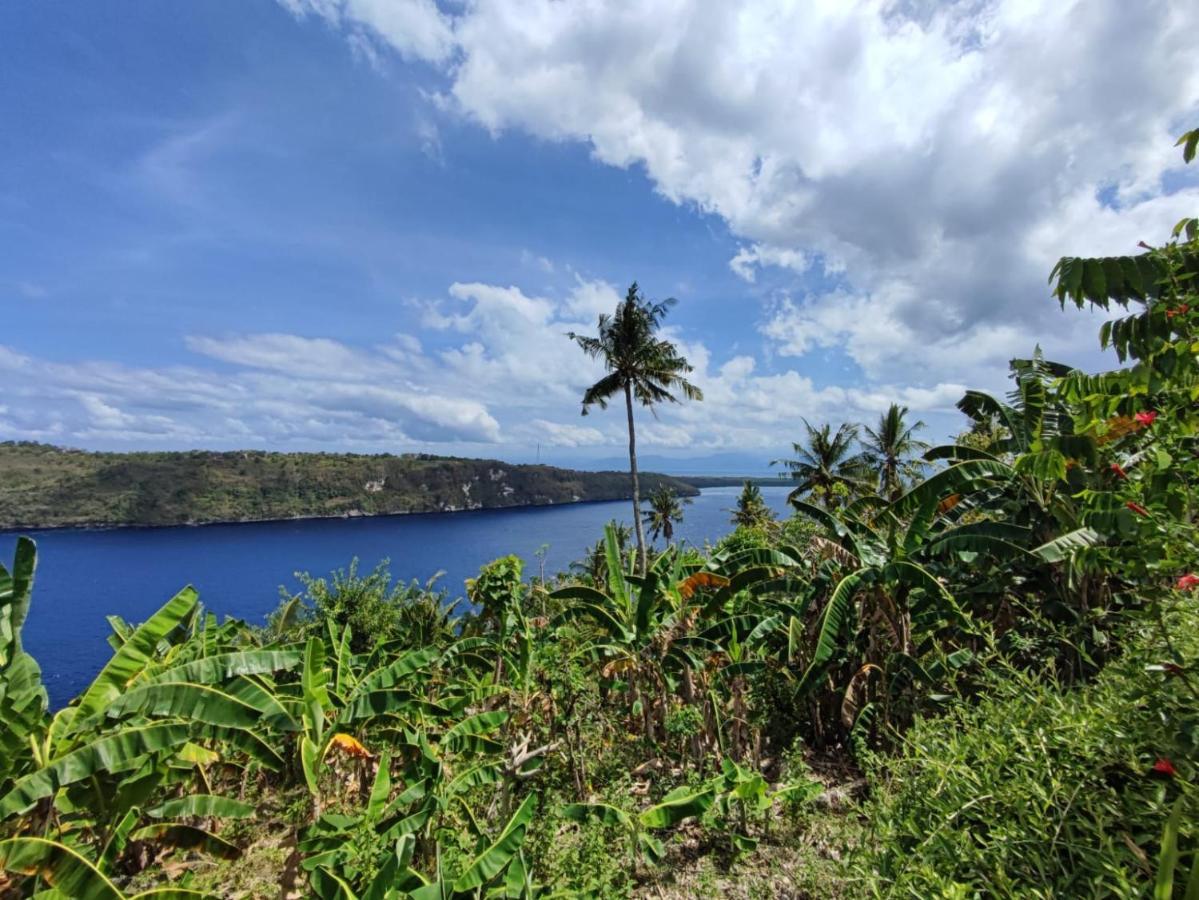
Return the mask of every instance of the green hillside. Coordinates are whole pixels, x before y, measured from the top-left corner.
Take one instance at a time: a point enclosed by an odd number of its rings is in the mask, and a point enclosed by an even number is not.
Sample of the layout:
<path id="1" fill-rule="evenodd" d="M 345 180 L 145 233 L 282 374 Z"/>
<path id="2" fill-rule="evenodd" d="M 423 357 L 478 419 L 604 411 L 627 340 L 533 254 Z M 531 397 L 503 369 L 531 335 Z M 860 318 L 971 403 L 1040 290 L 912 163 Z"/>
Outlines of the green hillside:
<path id="1" fill-rule="evenodd" d="M 348 516 L 450 511 L 621 499 L 630 497 L 629 477 L 624 472 L 584 472 L 539 465 L 512 465 L 498 461 L 414 455 L 371 455 L 248 451 L 214 452 L 95 453 L 40 444 L 0 442 L 0 528 L 190 524 L 329 516 Z M 643 491 L 665 483 L 686 496 L 698 493 L 693 486 L 665 476 L 643 475 Z"/>

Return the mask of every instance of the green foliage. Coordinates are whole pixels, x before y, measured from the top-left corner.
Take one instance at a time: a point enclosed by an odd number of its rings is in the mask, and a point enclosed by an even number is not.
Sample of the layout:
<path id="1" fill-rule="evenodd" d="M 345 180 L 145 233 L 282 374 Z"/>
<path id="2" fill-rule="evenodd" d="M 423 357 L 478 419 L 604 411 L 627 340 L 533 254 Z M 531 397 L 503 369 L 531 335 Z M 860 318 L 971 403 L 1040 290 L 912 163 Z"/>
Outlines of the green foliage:
<path id="1" fill-rule="evenodd" d="M 747 480 L 744 484 L 732 517 L 732 524 L 738 528 L 763 529 L 769 526 L 774 520 L 773 514 L 763 499 L 759 487 L 751 481 Z"/>
<path id="2" fill-rule="evenodd" d="M 540 465 L 515 465 L 496 460 L 461 459 L 420 454 L 396 455 L 200 451 L 119 453 L 89 452 L 33 443 L 0 441 L 0 529 L 98 525 L 169 525 L 417 513 L 630 498 L 629 478 L 617 472 L 585 472 Z M 642 474 L 647 490 L 666 485 L 685 495 L 695 494 L 693 486 L 662 474 Z"/>
<path id="3" fill-rule="evenodd" d="M 1124 658 L 1108 667 L 1094 683 L 1064 692 L 1039 677 L 1001 669 L 988 677 L 980 701 L 957 704 L 948 717 L 920 721 L 907 734 L 898 757 L 877 756 L 872 760 L 881 790 L 864 810 L 876 834 L 859 866 L 876 894 L 890 896 L 971 896 L 977 891 L 988 896 L 1136 896 L 1146 894 L 1154 877 L 1163 828 L 1173 809 L 1180 810 L 1180 834 L 1188 850 L 1199 842 L 1199 801 L 1188 788 L 1195 778 L 1199 731 L 1195 700 L 1182 679 L 1145 670 L 1168 650 L 1151 628 L 1124 637 L 1131 643 Z M 1193 640 L 1199 620 L 1193 607 L 1174 626 L 1189 638 L 1182 649 L 1192 666 L 1199 658 L 1199 645 Z M 1158 759 L 1171 760 L 1178 773 L 1172 777 L 1154 774 Z M 1183 865 L 1170 878 L 1181 898 L 1188 867 Z"/>
<path id="4" fill-rule="evenodd" d="M 644 525 L 649 529 L 651 541 L 656 541 L 661 535 L 668 544 L 673 540 L 674 528 L 683 518 L 683 506 L 691 504 L 690 498 L 680 498 L 670 487 L 662 486 L 649 494 L 649 509 L 643 511 Z"/>
<path id="5" fill-rule="evenodd" d="M 268 619 L 268 635 L 283 640 L 301 641 L 313 636 L 326 637 L 332 632 L 340 635 L 349 627 L 352 653 L 363 653 L 385 642 L 398 641 L 404 646 L 421 646 L 445 638 L 452 629 L 451 611 L 447 606 L 447 592 L 435 588 L 438 575 L 422 585 L 415 581 L 406 585 L 392 582 L 387 562 L 380 562 L 369 574 L 359 575 L 357 560 L 353 560 L 347 570 L 338 570 L 328 579 L 297 572 L 304 591 L 294 595 L 284 594 L 279 607 Z"/>
<path id="6" fill-rule="evenodd" d="M 802 499 L 811 494 L 827 507 L 842 506 L 855 492 L 861 491 L 868 473 L 866 460 L 860 452 L 855 452 L 855 444 L 858 440 L 859 426 L 843 422 L 834 433 L 828 423 L 817 429 L 805 420 L 806 443 L 793 443 L 794 459 L 773 460 L 772 465 L 782 465 L 797 484 L 788 499 Z"/>

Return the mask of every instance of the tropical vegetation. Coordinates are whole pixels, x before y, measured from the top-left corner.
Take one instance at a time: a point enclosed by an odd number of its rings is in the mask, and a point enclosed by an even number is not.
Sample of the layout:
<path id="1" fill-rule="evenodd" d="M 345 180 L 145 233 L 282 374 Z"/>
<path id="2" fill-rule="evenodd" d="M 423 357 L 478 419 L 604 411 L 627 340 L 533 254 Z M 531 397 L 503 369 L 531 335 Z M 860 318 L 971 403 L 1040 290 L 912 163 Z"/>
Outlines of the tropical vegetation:
<path id="1" fill-rule="evenodd" d="M 393 586 L 385 570 L 308 580 L 262 627 L 213 615 L 187 587 L 140 625 L 111 618 L 113 657 L 68 707 L 50 711 L 37 664 L 21 646 L 22 627 L 35 596 L 36 546 L 24 537 L 0 577 L 0 862 L 11 896 L 154 897 L 295 895 L 326 898 L 623 896 L 1194 897 L 1199 891 L 1199 351 L 1199 220 L 1184 219 L 1166 242 L 1131 257 L 1061 259 L 1050 279 L 1060 304 L 1104 310 L 1100 342 L 1114 349 L 1120 367 L 1088 374 L 1033 354 L 1013 362 L 1007 396 L 968 390 L 958 405 L 973 425 L 956 441 L 923 450 L 899 406 L 858 446 L 856 425 L 810 427 L 787 468 L 795 476 L 791 520 L 775 520 L 748 484 L 734 513 L 737 528 L 716 546 L 649 548 L 612 523 L 590 556 L 567 573 L 529 578 L 514 555 L 490 562 L 467 585 L 470 610 L 450 614 L 436 584 Z M 635 287 L 592 346 L 611 370 L 584 398 L 652 402 L 685 370 L 678 356 L 656 344 L 652 371 L 629 368 L 666 309 L 644 305 Z M 1181 141 L 1189 161 L 1199 141 L 1195 131 Z"/>

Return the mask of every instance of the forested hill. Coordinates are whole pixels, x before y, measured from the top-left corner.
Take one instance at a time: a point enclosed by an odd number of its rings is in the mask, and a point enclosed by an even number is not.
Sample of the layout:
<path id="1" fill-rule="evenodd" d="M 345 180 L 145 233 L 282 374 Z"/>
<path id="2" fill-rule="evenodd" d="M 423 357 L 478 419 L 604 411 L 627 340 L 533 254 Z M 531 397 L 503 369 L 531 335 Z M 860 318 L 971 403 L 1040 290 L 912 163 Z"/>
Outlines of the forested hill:
<path id="1" fill-rule="evenodd" d="M 211 452 L 96 453 L 32 443 L 0 442 L 0 528 L 192 524 L 314 517 L 376 515 L 540 505 L 628 498 L 631 492 L 627 473 L 575 471 L 540 465 L 512 465 L 497 461 L 414 455 L 369 455 L 249 451 Z M 641 482 L 645 494 L 664 482 L 685 496 L 698 493 L 693 486 L 662 475 L 644 474 Z"/>

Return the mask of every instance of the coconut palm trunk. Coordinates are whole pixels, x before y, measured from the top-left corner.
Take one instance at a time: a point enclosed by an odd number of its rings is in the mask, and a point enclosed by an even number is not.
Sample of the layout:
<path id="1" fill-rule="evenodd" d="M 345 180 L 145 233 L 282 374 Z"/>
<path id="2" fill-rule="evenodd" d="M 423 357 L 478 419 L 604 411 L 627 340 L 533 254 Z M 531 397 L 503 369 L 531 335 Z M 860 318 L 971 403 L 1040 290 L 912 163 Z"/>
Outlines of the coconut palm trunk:
<path id="1" fill-rule="evenodd" d="M 641 575 L 647 571 L 647 554 L 641 517 L 639 483 L 637 462 L 632 390 L 631 383 L 625 382 L 624 389 L 626 403 L 629 445 L 629 452 L 632 493 L 633 515 L 638 551 L 638 558 Z"/>

